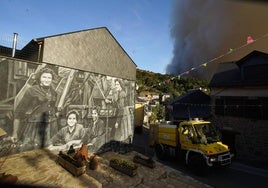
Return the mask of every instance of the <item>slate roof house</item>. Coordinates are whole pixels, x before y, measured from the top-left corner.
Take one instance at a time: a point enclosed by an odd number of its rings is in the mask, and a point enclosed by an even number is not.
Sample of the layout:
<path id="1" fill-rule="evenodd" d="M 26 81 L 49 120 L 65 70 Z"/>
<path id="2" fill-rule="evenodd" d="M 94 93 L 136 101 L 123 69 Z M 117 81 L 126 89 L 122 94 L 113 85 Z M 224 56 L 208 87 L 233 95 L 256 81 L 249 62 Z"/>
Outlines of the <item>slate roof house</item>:
<path id="1" fill-rule="evenodd" d="M 237 158 L 248 162 L 257 164 L 268 167 L 267 159 L 268 155 L 268 142 L 267 138 L 268 132 L 268 109 L 268 54 L 255 50 L 250 53 L 238 61 L 221 63 L 219 64 L 217 73 L 215 73 L 210 82 L 209 86 L 211 90 L 211 95 L 213 110 L 213 116 L 218 125 L 220 125 L 222 129 L 234 134 L 240 132 L 236 137 L 236 142 L 231 144 L 235 149 L 237 154 Z"/>
<path id="2" fill-rule="evenodd" d="M 134 80 L 136 79 L 136 65 L 117 41 L 106 27 L 100 27 L 102 28 L 97 28 L 72 32 L 37 38 L 32 40 L 23 48 L 17 53 L 16 58 L 38 62 L 43 62 L 61 66 L 67 66 L 69 67 L 101 74 L 114 76 Z"/>
<path id="3" fill-rule="evenodd" d="M 58 96 L 55 102 L 56 108 L 61 114 L 60 119 L 57 119 L 59 127 L 56 128 L 59 130 L 66 125 L 66 114 L 68 110 L 77 110 L 80 116 L 79 123 L 83 124 L 85 129 L 90 129 L 92 119 L 91 108 L 98 107 L 100 119 L 103 119 L 105 136 L 99 140 L 94 149 L 94 153 L 103 145 L 112 140 L 119 141 L 131 140 L 134 129 L 135 88 L 136 74 L 136 65 L 126 52 L 106 27 L 102 27 L 37 38 L 32 40 L 24 47 L 20 50 L 16 50 L 14 58 L 9 55 L 10 49 L 1 46 L 0 51 L 1 86 L 0 103 L 0 119 L 5 121 L 0 121 L 0 127 L 5 129 L 8 134 L 12 134 L 13 120 L 12 111 L 15 110 L 20 103 L 28 88 L 37 83 L 35 79 L 41 69 L 46 68 L 52 69 L 55 73 L 52 84 Z M 114 125 L 119 118 L 122 124 L 120 132 L 115 134 L 113 130 Z M 57 133 L 51 129 L 50 132 L 51 137 Z M 114 103 L 121 103 L 120 107 L 121 111 L 116 109 L 119 104 Z M 108 98 L 113 105 L 106 103 Z M 116 85 L 121 85 L 118 91 Z"/>
<path id="4" fill-rule="evenodd" d="M 215 105 L 215 113 L 219 115 L 228 115 L 242 117 L 262 119 L 267 119 L 268 117 L 268 54 L 257 51 L 254 51 L 249 54 L 243 58 L 236 62 L 223 63 L 219 65 L 221 70 L 213 76 L 211 80 L 209 85 L 211 89 L 211 95 L 214 99 Z"/>
<path id="5" fill-rule="evenodd" d="M 175 121 L 188 119 L 195 118 L 207 119 L 211 114 L 211 109 L 210 105 L 211 101 L 210 100 L 210 96 L 205 93 L 201 90 L 193 90 L 191 91 L 190 91 L 185 94 L 175 98 L 167 102 L 166 107 L 166 120 Z"/>

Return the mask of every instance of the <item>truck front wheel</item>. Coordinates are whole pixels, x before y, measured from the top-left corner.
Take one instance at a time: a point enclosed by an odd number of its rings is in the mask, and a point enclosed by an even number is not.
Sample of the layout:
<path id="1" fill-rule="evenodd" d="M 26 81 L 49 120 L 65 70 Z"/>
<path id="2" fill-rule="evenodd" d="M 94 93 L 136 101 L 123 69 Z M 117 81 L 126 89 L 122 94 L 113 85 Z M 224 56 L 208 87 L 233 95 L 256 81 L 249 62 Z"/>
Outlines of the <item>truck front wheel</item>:
<path id="1" fill-rule="evenodd" d="M 167 153 L 164 145 L 160 144 L 156 144 L 155 147 L 155 152 L 158 159 L 163 160 L 166 158 L 166 153 Z"/>
<path id="2" fill-rule="evenodd" d="M 208 166 L 207 166 L 205 161 L 203 157 L 201 155 L 195 154 L 196 155 L 191 155 L 189 158 L 188 164 L 191 171 L 195 174 L 201 176 L 206 175 L 208 171 Z"/>

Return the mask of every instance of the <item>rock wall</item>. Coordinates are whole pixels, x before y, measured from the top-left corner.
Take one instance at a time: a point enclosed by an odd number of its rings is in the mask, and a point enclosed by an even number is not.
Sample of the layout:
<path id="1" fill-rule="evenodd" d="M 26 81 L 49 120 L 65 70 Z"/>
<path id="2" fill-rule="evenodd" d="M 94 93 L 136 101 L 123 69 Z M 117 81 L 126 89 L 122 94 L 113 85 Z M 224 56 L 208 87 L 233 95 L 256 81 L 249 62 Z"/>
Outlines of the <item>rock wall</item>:
<path id="1" fill-rule="evenodd" d="M 267 161 L 268 155 L 268 120 L 253 120 L 244 118 L 232 117 L 214 116 L 211 120 L 214 124 L 218 126 L 222 130 L 228 130 L 231 132 L 238 132 L 239 134 L 235 136 L 236 159 L 247 164 L 253 165 L 257 167 L 268 169 L 268 159 Z"/>

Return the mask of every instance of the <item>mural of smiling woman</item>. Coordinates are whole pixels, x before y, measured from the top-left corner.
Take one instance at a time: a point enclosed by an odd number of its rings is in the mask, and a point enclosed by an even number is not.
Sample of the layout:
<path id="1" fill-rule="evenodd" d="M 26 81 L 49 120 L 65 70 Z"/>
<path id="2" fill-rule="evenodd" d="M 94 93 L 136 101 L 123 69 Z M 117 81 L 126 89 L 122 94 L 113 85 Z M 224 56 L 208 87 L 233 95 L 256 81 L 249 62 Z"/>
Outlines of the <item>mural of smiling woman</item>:
<path id="1" fill-rule="evenodd" d="M 55 105 L 57 98 L 57 94 L 52 87 L 52 81 L 55 74 L 51 69 L 47 68 L 43 68 L 36 74 L 36 83 L 28 88 L 27 89 L 21 99 L 17 104 L 14 110 L 14 120 L 13 139 L 16 141 L 20 141 L 26 149 L 34 147 L 43 147 L 48 145 L 48 141 L 50 138 L 52 129 L 56 127 Z"/>
<path id="2" fill-rule="evenodd" d="M 63 127 L 57 134 L 52 137 L 51 141 L 52 145 L 48 147 L 50 148 L 48 149 L 54 150 L 58 150 L 65 149 L 65 150 L 69 149 L 70 146 L 79 147 L 80 147 L 81 143 L 81 139 L 84 137 L 85 131 L 84 126 L 81 124 L 77 123 L 78 121 L 79 113 L 75 110 L 70 110 L 67 114 L 66 116 L 67 120 L 67 126 Z"/>

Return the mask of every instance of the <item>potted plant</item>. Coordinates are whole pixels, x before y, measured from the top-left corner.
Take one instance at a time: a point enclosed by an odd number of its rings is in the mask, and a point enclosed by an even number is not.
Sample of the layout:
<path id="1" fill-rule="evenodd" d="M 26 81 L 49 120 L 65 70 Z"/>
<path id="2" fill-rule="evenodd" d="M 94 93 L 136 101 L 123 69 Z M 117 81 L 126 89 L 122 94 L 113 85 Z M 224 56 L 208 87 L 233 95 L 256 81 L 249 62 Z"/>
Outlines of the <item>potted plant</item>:
<path id="1" fill-rule="evenodd" d="M 93 155 L 89 157 L 89 164 L 88 162 L 89 169 L 94 170 L 96 170 L 98 167 L 99 161 L 96 155 Z"/>
<path id="2" fill-rule="evenodd" d="M 135 176 L 137 173 L 137 166 L 134 162 L 128 161 L 121 159 L 115 158 L 117 159 L 111 159 L 110 162 L 110 166 L 115 169 L 130 176 Z"/>
<path id="3" fill-rule="evenodd" d="M 81 147 L 78 151 L 75 151 L 73 147 L 71 146 L 67 153 L 60 151 L 58 155 L 57 162 L 63 167 L 70 172 L 75 176 L 79 176 L 85 173 L 86 171 L 86 164 L 88 163 L 87 159 L 88 161 L 87 155 L 88 157 L 88 151 L 85 145 L 83 143 Z"/>
<path id="4" fill-rule="evenodd" d="M 58 155 L 57 161 L 60 165 L 71 173 L 75 176 L 79 176 L 85 173 L 86 171 L 86 166 L 82 163 L 80 161 L 76 160 L 71 156 L 66 153 L 63 153 L 61 150 L 60 153 Z"/>
<path id="5" fill-rule="evenodd" d="M 155 161 L 150 157 L 143 157 L 139 155 L 135 155 L 133 158 L 133 162 L 136 163 L 138 163 L 151 168 L 155 168 Z"/>

